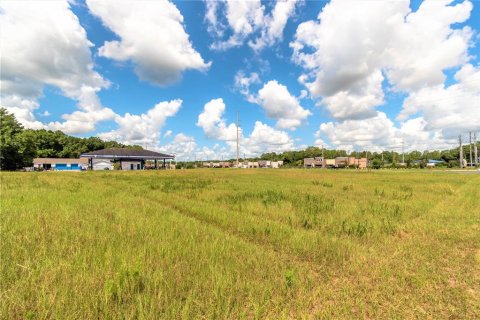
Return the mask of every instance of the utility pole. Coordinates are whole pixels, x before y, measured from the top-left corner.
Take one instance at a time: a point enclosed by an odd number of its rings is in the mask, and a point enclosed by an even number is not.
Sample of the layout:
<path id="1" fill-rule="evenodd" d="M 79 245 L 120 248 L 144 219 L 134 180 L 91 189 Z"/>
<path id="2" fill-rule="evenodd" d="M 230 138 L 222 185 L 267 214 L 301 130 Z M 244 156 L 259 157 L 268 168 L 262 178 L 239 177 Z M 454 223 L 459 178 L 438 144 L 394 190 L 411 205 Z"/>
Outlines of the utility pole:
<path id="1" fill-rule="evenodd" d="M 238 110 L 237 112 L 236 122 L 237 136 L 236 153 L 236 166 L 238 169 L 239 163 L 239 135 L 238 118 Z"/>
<path id="2" fill-rule="evenodd" d="M 469 135 L 469 145 L 470 161 L 470 166 L 473 166 L 472 151 L 472 133 L 470 130 Z"/>
<path id="3" fill-rule="evenodd" d="M 460 168 L 463 168 L 463 154 L 462 141 L 462 137 L 463 136 L 459 135 L 459 146 L 460 148 L 459 152 L 460 152 L 459 156 L 460 164 Z"/>
<path id="4" fill-rule="evenodd" d="M 475 163 L 475 167 L 479 166 L 478 165 L 478 152 L 477 139 L 476 132 L 474 132 L 474 149 L 475 161 L 474 161 Z"/>
<path id="5" fill-rule="evenodd" d="M 324 151 L 324 146 L 322 143 L 322 168 L 325 168 L 325 164 Z"/>
<path id="6" fill-rule="evenodd" d="M 402 140 L 402 164 L 406 163 L 405 162 L 404 157 L 404 140 Z"/>

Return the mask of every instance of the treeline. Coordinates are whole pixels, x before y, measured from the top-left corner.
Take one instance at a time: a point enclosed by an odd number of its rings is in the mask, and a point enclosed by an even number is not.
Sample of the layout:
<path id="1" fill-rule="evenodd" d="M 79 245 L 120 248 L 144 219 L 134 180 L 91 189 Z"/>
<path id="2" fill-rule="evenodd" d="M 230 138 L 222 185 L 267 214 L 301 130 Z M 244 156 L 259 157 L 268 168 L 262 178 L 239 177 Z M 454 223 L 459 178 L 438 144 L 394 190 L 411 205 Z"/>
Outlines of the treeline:
<path id="1" fill-rule="evenodd" d="M 40 130 L 25 129 L 16 119 L 14 115 L 7 112 L 5 108 L 0 108 L 0 127 L 1 131 L 0 144 L 0 170 L 14 170 L 32 165 L 33 158 L 40 157 L 65 158 L 77 158 L 83 153 L 106 148 L 119 147 L 138 148 L 142 150 L 142 146 L 127 146 L 114 141 L 104 141 L 98 137 L 80 138 L 67 135 L 60 131 Z M 344 150 L 329 150 L 316 147 L 309 147 L 303 150 L 289 151 L 278 153 L 264 153 L 259 157 L 246 159 L 250 161 L 267 160 L 284 162 L 284 166 L 291 167 L 303 166 L 303 159 L 308 158 L 322 156 L 326 158 L 332 158 L 344 156 L 353 156 L 359 158 L 368 157 L 375 167 L 393 166 L 403 161 L 403 157 L 407 166 L 411 166 L 415 163 L 425 164 L 429 159 L 442 160 L 450 167 L 459 167 L 459 149 L 428 151 L 421 152 L 417 151 L 408 152 L 403 155 L 396 151 L 373 152 L 366 151 L 358 152 L 348 152 Z M 180 162 L 178 167 L 189 168 L 196 167 L 194 162 Z M 469 159 L 469 145 L 463 145 L 465 159 Z M 230 159 L 233 163 L 236 159 Z"/>
<path id="2" fill-rule="evenodd" d="M 455 167 L 459 167 L 459 149 L 427 151 L 422 152 L 418 151 L 405 152 L 404 154 L 394 151 L 372 152 L 368 151 L 358 151 L 348 152 L 345 150 L 333 150 L 323 149 L 316 147 L 309 147 L 303 150 L 289 151 L 278 153 L 272 152 L 263 154 L 259 157 L 244 159 L 250 161 L 266 160 L 275 161 L 283 161 L 285 167 L 302 167 L 304 158 L 311 158 L 323 156 L 328 159 L 333 159 L 337 157 L 341 157 L 350 156 L 358 158 L 368 158 L 371 162 L 372 166 L 376 168 L 387 167 L 396 167 L 398 163 L 405 161 L 407 167 L 412 167 L 417 166 L 421 167 L 425 166 L 428 160 L 440 160 L 445 162 L 444 166 Z M 189 162 L 180 162 L 176 165 L 181 168 L 194 168 L 196 164 L 198 166 L 200 162 L 187 161 Z M 464 160 L 469 158 L 469 145 L 463 145 Z M 235 162 L 237 159 L 229 159 L 230 162 Z M 241 157 L 240 161 L 245 160 Z M 480 148 L 480 142 L 477 147 Z M 442 164 L 436 165 L 441 166 Z"/>
<path id="3" fill-rule="evenodd" d="M 367 151 L 356 152 L 358 151 L 349 152 L 342 150 L 328 150 L 315 147 L 309 147 L 304 150 L 293 151 L 289 151 L 281 153 L 267 153 L 263 154 L 258 158 L 251 160 L 270 160 L 275 161 L 282 160 L 286 165 L 293 166 L 303 166 L 303 158 L 309 158 L 323 156 L 331 159 L 336 157 L 349 156 L 360 158 L 367 158 L 376 164 L 385 165 L 389 164 L 394 166 L 404 160 L 407 166 L 411 166 L 415 162 L 423 163 L 429 160 L 438 160 L 445 161 L 446 164 L 451 167 L 459 166 L 459 149 L 427 151 L 422 152 L 418 151 L 405 152 L 404 154 L 393 151 L 373 152 Z M 464 158 L 468 159 L 469 151 L 469 146 L 464 144 L 463 148 Z"/>
<path id="4" fill-rule="evenodd" d="M 18 122 L 13 114 L 8 113 L 5 108 L 0 108 L 0 128 L 1 132 L 0 143 L 0 166 L 1 170 L 14 170 L 26 167 L 31 166 L 34 158 L 39 157 L 64 158 L 77 158 L 83 153 L 106 148 L 119 147 L 129 147 L 114 141 L 104 141 L 98 137 L 80 138 L 67 135 L 60 131 L 40 130 L 24 129 L 22 125 Z M 135 148 L 142 148 L 139 146 L 132 146 Z"/>

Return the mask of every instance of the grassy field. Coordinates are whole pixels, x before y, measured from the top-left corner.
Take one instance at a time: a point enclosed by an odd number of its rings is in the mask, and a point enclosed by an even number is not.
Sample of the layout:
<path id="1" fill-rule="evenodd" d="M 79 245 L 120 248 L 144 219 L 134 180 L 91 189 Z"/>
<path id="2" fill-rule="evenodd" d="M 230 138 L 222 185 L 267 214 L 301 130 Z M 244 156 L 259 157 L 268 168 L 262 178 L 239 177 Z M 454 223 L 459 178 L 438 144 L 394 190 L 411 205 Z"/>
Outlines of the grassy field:
<path id="1" fill-rule="evenodd" d="M 425 171 L 384 171 L 368 172 L 308 170 L 236 170 L 232 169 L 147 172 L 19 173 L 1 173 L 0 319 L 84 319 L 159 318 L 166 319 L 215 318 L 219 319 L 260 318 L 363 318 L 480 319 L 480 175 L 464 175 Z"/>

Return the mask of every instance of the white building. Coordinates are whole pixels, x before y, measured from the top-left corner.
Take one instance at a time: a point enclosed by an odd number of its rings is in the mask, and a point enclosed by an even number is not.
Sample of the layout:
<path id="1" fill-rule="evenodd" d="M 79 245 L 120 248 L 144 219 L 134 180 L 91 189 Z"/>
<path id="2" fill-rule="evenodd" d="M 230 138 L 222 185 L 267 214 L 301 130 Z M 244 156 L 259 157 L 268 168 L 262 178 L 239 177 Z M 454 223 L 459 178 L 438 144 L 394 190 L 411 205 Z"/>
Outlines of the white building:
<path id="1" fill-rule="evenodd" d="M 92 169 L 95 170 L 112 170 L 114 169 L 114 165 L 113 164 L 110 160 L 106 159 L 92 159 Z"/>
<path id="2" fill-rule="evenodd" d="M 271 168 L 281 168 L 279 167 L 283 166 L 283 161 L 272 161 L 271 164 Z"/>

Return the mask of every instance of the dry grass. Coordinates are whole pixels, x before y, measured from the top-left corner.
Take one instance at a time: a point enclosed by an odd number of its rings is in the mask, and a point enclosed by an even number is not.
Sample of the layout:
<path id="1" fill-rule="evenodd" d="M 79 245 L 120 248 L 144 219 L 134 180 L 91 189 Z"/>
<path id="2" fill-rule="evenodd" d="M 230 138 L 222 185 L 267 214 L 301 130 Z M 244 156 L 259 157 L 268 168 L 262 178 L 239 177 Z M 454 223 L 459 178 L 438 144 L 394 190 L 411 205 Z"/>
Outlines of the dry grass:
<path id="1" fill-rule="evenodd" d="M 448 318 L 469 319 L 480 318 L 480 177 L 476 175 L 453 175 L 425 171 L 371 172 L 305 170 L 231 170 L 159 171 L 157 172 L 1 173 L 1 252 L 0 318 L 10 319 L 79 318 L 342 318 Z"/>

